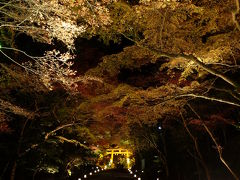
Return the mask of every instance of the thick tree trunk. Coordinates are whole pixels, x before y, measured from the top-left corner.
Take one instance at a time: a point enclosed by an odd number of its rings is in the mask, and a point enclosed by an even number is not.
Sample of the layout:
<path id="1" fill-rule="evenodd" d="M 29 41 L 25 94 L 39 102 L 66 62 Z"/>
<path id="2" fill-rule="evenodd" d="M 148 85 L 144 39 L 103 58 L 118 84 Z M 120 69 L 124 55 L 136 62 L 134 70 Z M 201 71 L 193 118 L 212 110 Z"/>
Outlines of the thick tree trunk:
<path id="1" fill-rule="evenodd" d="M 15 159 L 11 172 L 10 180 L 15 180 L 15 176 L 17 164 L 16 160 Z"/>

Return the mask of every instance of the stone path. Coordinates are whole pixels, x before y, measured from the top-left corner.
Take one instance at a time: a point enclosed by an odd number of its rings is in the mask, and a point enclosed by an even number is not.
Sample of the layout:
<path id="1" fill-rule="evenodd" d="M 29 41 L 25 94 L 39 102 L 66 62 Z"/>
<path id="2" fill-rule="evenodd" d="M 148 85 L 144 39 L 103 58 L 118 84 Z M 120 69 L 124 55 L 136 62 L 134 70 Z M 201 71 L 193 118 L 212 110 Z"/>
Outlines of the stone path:
<path id="1" fill-rule="evenodd" d="M 113 169 L 115 170 L 109 170 L 103 171 L 97 174 L 93 174 L 92 176 L 87 176 L 89 177 L 85 180 L 137 180 L 137 178 L 134 178 L 132 174 L 131 174 L 126 170 L 117 170 Z"/>

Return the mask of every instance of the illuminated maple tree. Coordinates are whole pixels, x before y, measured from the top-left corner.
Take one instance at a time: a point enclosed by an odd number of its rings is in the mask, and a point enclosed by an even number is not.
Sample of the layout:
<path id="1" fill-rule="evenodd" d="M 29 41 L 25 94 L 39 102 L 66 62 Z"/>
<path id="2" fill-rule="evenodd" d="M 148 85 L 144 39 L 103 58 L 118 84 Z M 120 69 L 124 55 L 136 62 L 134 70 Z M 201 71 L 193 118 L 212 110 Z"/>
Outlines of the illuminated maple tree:
<path id="1" fill-rule="evenodd" d="M 121 145 L 131 148 L 140 154 L 149 151 L 151 155 L 157 155 L 160 168 L 166 178 L 175 179 L 182 177 L 204 179 L 218 179 L 228 171 L 229 175 L 237 179 L 237 174 L 240 166 L 234 164 L 231 155 L 238 143 L 240 86 L 239 79 L 240 39 L 239 26 L 239 0 L 215 1 L 206 0 L 196 1 L 185 0 L 179 1 L 175 0 L 105 1 L 77 0 L 73 1 L 63 0 L 21 0 L 11 1 L 6 0 L 0 3 L 1 25 L 1 36 L 10 42 L 8 37 L 14 41 L 15 33 L 25 33 L 34 39 L 46 43 L 53 43 L 55 38 L 67 46 L 65 53 L 54 50 L 47 51 L 40 57 L 35 57 L 13 47 L 2 46 L 0 51 L 4 57 L 23 69 L 20 69 L 8 62 L 1 65 L 5 71 L 1 71 L 0 116 L 5 121 L 0 121 L 0 132 L 9 133 L 11 129 L 11 122 L 20 117 L 24 120 L 29 117 L 28 112 L 40 111 L 39 116 L 31 117 L 35 120 L 32 125 L 21 131 L 31 134 L 37 129 L 39 133 L 34 140 L 26 135 L 26 144 L 17 157 L 27 161 L 27 154 L 33 153 L 37 155 L 44 153 L 49 154 L 44 159 L 43 163 L 35 164 L 34 168 L 38 172 L 38 168 L 45 172 L 51 171 L 49 159 L 52 152 L 55 158 L 54 165 L 58 167 L 70 167 L 75 158 L 69 155 L 59 166 L 58 162 L 57 149 L 65 152 L 64 144 L 73 149 L 72 145 L 81 147 L 83 153 L 90 147 L 106 148 L 112 146 Z M 73 68 L 75 63 L 85 66 L 77 59 L 75 45 L 80 42 L 74 40 L 83 37 L 87 39 L 93 37 L 111 46 L 115 43 L 119 44 L 120 50 L 97 60 L 94 54 L 89 56 L 96 60 L 85 69 L 83 74 L 77 67 Z M 221 166 L 215 159 L 216 154 L 223 166 L 219 167 L 219 176 L 215 176 L 213 167 Z M 49 143 L 56 152 L 45 150 Z M 24 63 L 17 58 L 24 54 Z M 223 152 L 230 153 L 225 158 Z M 78 157 L 79 161 L 83 164 L 84 160 Z M 182 167 L 183 162 L 188 168 Z M 122 47 L 126 41 L 127 47 Z M 24 125 L 27 121 L 19 123 Z M 174 176 L 179 173 L 179 177 Z"/>

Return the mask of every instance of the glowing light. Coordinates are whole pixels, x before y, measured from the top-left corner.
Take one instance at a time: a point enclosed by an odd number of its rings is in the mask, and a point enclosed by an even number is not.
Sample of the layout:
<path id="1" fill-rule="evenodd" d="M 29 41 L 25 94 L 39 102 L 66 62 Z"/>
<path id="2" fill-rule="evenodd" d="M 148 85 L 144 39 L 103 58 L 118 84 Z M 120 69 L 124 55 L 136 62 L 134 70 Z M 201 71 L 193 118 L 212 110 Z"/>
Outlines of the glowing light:
<path id="1" fill-rule="evenodd" d="M 94 173 L 98 172 L 96 171 L 95 169 Z"/>
<path id="2" fill-rule="evenodd" d="M 92 175 L 92 172 L 90 172 L 89 175 Z"/>
<path id="3" fill-rule="evenodd" d="M 131 174 L 134 172 L 130 171 L 130 175 Z"/>
<path id="4" fill-rule="evenodd" d="M 141 180 L 140 176 L 138 179 L 139 180 Z"/>
<path id="5" fill-rule="evenodd" d="M 159 180 L 159 178 L 156 179 Z"/>
<path id="6" fill-rule="evenodd" d="M 84 178 L 87 178 L 87 175 L 84 175 Z"/>
<path id="7" fill-rule="evenodd" d="M 143 173 L 144 173 L 143 169 L 142 172 Z"/>
<path id="8" fill-rule="evenodd" d="M 59 172 L 57 168 L 53 167 L 47 167 L 47 172 L 53 174 L 54 174 L 58 172 Z"/>
<path id="9" fill-rule="evenodd" d="M 135 175 L 134 173 L 134 177 L 137 177 L 136 173 Z"/>
<path id="10" fill-rule="evenodd" d="M 160 126 L 157 128 L 160 130 L 163 128 Z"/>
<path id="11" fill-rule="evenodd" d="M 69 169 L 68 169 L 67 171 L 69 175 L 70 177 L 72 173 Z"/>
<path id="12" fill-rule="evenodd" d="M 78 178 L 78 180 L 81 180 L 81 178 Z"/>
<path id="13" fill-rule="evenodd" d="M 130 160 L 131 159 L 127 158 L 127 164 L 130 164 Z"/>

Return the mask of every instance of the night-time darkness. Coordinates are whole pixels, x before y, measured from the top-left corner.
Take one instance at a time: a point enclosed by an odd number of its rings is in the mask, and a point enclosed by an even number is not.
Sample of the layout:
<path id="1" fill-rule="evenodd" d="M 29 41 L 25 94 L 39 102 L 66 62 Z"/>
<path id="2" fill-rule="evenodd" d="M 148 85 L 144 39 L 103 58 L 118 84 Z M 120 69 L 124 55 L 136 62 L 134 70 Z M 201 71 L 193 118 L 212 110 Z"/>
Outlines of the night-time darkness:
<path id="1" fill-rule="evenodd" d="M 208 180 L 239 180 L 240 176 L 240 26 L 240 9 L 239 0 L 96 0 L 0 0 L 0 180 L 63 180 L 67 179 L 78 180 Z"/>

